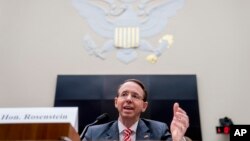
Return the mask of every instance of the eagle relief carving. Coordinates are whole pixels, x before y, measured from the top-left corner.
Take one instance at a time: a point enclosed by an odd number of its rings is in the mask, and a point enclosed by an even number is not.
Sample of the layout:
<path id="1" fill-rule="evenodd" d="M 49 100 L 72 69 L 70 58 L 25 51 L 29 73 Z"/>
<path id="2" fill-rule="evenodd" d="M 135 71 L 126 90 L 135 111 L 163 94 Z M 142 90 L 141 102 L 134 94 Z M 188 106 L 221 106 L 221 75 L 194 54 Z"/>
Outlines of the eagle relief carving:
<path id="1" fill-rule="evenodd" d="M 119 60 L 124 63 L 127 64 L 133 61 L 137 58 L 138 54 L 137 52 L 142 51 L 146 52 L 147 56 L 146 54 L 145 59 L 151 63 L 156 63 L 163 51 L 170 47 L 173 41 L 173 35 L 165 35 L 159 39 L 158 45 L 152 45 L 146 38 L 152 37 L 160 33 L 165 29 L 170 17 L 174 16 L 178 9 L 182 8 L 184 4 L 184 0 L 72 0 L 73 5 L 79 13 L 86 21 L 92 30 L 102 37 L 107 39 L 103 45 L 99 47 L 91 36 L 87 34 L 84 36 L 83 41 L 85 49 L 91 54 L 102 59 L 106 59 L 108 53 L 112 51 L 116 51 L 116 55 Z"/>

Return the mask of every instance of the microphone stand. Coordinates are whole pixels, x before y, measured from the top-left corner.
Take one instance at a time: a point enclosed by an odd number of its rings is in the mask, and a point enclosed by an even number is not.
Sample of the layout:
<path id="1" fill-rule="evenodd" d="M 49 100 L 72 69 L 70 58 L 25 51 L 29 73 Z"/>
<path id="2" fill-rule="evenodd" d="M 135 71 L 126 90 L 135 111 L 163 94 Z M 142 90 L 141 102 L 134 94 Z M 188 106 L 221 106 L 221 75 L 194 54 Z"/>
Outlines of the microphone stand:
<path id="1" fill-rule="evenodd" d="M 86 133 L 88 128 L 90 128 L 88 127 L 96 124 L 97 124 L 97 123 L 102 121 L 106 121 L 109 117 L 107 113 L 105 113 L 96 118 L 96 120 L 94 122 L 87 125 L 85 127 L 80 136 L 81 141 L 82 140 Z"/>
<path id="2" fill-rule="evenodd" d="M 85 135 L 88 128 L 88 127 L 93 125 L 97 123 L 98 121 L 99 120 L 95 120 L 94 122 L 87 125 L 85 127 L 80 136 L 81 141 Z"/>

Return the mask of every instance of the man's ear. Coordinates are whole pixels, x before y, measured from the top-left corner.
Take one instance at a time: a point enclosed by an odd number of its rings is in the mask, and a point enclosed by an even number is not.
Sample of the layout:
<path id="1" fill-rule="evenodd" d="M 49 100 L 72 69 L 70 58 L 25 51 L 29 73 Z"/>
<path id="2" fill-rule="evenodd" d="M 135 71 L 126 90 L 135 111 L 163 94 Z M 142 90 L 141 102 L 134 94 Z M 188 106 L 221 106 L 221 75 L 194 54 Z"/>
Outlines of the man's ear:
<path id="1" fill-rule="evenodd" d="M 148 106 L 148 102 L 143 102 L 143 107 L 142 112 L 145 112 Z"/>
<path id="2" fill-rule="evenodd" d="M 115 97 L 114 100 L 114 104 L 117 109 L 117 97 Z"/>

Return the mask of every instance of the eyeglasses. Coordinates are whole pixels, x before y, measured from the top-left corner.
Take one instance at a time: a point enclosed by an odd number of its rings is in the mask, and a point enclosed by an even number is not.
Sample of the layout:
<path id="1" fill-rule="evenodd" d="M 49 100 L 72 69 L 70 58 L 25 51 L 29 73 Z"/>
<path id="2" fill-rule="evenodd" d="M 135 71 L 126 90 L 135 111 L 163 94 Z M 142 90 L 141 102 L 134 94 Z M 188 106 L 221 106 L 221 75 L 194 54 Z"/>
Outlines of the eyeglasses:
<path id="1" fill-rule="evenodd" d="M 131 99 L 134 100 L 138 100 L 136 101 L 143 100 L 143 99 L 139 94 L 135 93 L 128 94 L 130 93 L 126 91 L 124 92 L 123 92 L 119 95 L 117 96 L 123 99 L 127 99 L 129 96 L 130 95 L 131 95 Z"/>

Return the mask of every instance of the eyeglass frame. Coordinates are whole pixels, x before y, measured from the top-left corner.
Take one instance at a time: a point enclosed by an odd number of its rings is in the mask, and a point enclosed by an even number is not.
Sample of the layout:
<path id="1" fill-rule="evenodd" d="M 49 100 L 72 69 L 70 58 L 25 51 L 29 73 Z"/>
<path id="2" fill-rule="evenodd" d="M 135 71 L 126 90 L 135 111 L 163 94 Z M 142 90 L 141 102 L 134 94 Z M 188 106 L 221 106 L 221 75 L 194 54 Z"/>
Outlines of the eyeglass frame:
<path id="1" fill-rule="evenodd" d="M 130 95 L 132 100 L 140 101 L 140 100 L 144 101 L 144 98 L 138 94 L 133 92 L 123 91 L 125 92 L 121 92 L 123 93 L 117 95 L 118 98 L 127 99 L 129 96 Z M 130 93 L 132 94 L 129 94 Z"/>
<path id="2" fill-rule="evenodd" d="M 148 97 L 147 91 L 144 85 L 140 80 L 134 79 L 129 79 L 125 80 L 118 88 L 117 91 L 117 94 L 118 92 L 117 97 L 119 97 L 119 90 L 122 85 L 127 82 L 133 82 L 139 85 L 143 91 L 144 93 L 144 95 L 142 99 L 140 100 L 143 100 L 145 103 L 147 101 L 147 97 Z"/>

